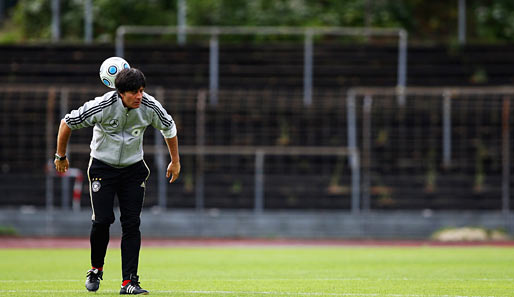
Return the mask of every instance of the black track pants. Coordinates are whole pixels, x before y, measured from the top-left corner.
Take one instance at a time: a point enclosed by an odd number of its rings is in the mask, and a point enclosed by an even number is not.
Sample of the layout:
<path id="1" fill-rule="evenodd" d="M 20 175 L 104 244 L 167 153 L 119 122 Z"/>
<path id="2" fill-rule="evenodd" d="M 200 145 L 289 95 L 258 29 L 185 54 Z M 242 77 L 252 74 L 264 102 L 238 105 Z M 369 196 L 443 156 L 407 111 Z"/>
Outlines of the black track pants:
<path id="1" fill-rule="evenodd" d="M 137 275 L 139 253 L 141 244 L 140 221 L 140 216 L 144 200 L 146 181 L 150 173 L 144 161 L 139 162 L 124 168 L 115 168 L 91 157 L 88 172 L 90 187 L 91 204 L 93 212 L 90 238 L 91 248 L 91 266 L 96 267 L 103 267 L 109 238 L 109 227 L 115 220 L 113 208 L 115 194 L 118 197 L 122 230 L 121 248 L 122 260 L 122 272 L 124 280 L 130 279 L 130 274 Z"/>

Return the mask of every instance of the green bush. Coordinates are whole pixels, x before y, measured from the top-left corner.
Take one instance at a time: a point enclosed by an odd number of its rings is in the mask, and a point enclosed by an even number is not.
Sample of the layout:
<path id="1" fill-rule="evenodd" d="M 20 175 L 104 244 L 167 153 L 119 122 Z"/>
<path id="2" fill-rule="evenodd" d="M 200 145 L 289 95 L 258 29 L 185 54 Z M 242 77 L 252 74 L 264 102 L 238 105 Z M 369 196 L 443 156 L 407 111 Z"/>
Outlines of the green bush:
<path id="1" fill-rule="evenodd" d="M 4 226 L 0 225 L 0 236 L 14 236 L 18 235 L 17 232 L 14 227 L 8 226 Z"/>

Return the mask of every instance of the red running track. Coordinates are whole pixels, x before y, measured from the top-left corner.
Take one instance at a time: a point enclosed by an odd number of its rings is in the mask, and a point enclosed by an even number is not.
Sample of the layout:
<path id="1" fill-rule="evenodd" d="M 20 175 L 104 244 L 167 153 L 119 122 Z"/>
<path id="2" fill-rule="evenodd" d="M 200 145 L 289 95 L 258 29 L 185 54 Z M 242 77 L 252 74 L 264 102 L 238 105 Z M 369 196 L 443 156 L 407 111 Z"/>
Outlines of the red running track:
<path id="1" fill-rule="evenodd" d="M 142 238 L 142 247 L 252 247 L 315 246 L 354 247 L 376 247 L 380 246 L 389 247 L 417 247 L 430 246 L 434 247 L 441 246 L 485 246 L 508 247 L 514 247 L 514 241 L 469 242 L 443 242 L 416 240 L 358 240 L 336 239 L 232 239 L 196 238 L 170 239 Z M 89 248 L 89 238 L 59 238 L 45 237 L 41 238 L 37 237 L 0 237 L 0 249 L 11 248 Z M 111 238 L 109 245 L 111 247 L 120 247 L 120 238 Z"/>

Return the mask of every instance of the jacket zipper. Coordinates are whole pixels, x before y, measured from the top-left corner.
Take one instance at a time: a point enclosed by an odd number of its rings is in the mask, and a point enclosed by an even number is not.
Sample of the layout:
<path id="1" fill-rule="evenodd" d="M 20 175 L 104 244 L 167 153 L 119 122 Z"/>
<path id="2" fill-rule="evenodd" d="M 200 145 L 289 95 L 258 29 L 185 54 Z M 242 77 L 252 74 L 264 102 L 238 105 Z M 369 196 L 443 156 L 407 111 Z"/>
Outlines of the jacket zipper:
<path id="1" fill-rule="evenodd" d="M 119 160 L 118 162 L 118 166 L 121 166 L 121 162 L 123 150 L 124 144 L 125 143 L 124 138 L 125 128 L 128 121 L 128 110 L 125 114 L 125 122 L 124 124 L 121 132 L 122 136 L 122 142 L 120 150 Z"/>

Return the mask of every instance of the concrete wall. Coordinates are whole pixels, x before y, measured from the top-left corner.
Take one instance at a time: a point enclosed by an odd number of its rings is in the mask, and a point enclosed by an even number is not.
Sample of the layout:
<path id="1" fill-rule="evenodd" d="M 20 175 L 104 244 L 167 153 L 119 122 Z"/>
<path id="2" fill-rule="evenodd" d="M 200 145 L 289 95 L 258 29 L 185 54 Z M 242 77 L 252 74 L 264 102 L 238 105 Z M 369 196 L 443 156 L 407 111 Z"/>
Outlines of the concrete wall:
<path id="1" fill-rule="evenodd" d="M 142 213 L 142 222 L 141 231 L 145 237 L 179 238 L 189 237 L 228 238 L 304 238 L 393 239 L 426 239 L 439 228 L 468 226 L 483 227 L 492 229 L 501 228 L 513 235 L 514 225 L 514 216 L 506 216 L 498 212 L 426 212 L 412 211 L 374 212 L 368 214 L 354 215 L 347 212 L 335 211 L 267 211 L 261 214 L 255 214 L 251 211 L 231 210 L 208 210 L 204 212 L 197 212 L 193 210 L 177 210 L 164 212 L 148 210 Z M 22 236 L 54 236 L 83 237 L 89 235 L 91 220 L 91 211 L 72 212 L 58 211 L 48 214 L 43 210 L 31 209 L 0 209 L 0 226 L 11 226 Z M 120 235 L 119 213 L 116 213 L 116 220 L 111 229 L 111 235 Z"/>

